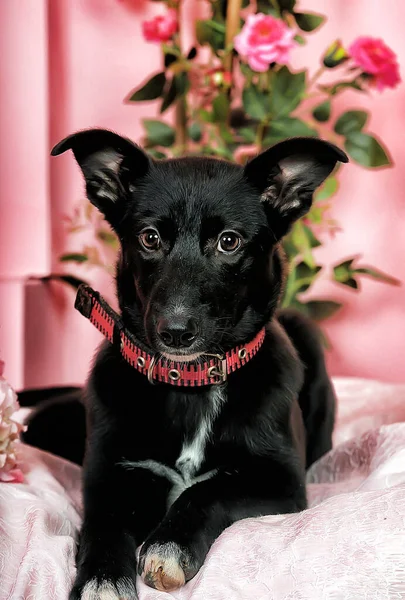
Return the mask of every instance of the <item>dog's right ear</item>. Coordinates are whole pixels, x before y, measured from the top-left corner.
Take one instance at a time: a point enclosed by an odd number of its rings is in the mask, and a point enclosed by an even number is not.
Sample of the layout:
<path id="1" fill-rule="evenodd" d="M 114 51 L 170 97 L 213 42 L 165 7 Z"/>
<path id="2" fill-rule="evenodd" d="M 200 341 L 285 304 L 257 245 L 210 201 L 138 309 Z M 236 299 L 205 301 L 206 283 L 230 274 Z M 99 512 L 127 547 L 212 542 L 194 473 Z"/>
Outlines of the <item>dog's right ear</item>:
<path id="1" fill-rule="evenodd" d="M 71 149 L 85 177 L 87 197 L 105 216 L 112 226 L 117 227 L 124 213 L 124 203 L 136 182 L 148 172 L 151 166 L 151 160 L 144 151 L 131 141 L 111 131 L 102 129 L 89 129 L 70 135 L 54 146 L 51 152 L 52 157 Z"/>

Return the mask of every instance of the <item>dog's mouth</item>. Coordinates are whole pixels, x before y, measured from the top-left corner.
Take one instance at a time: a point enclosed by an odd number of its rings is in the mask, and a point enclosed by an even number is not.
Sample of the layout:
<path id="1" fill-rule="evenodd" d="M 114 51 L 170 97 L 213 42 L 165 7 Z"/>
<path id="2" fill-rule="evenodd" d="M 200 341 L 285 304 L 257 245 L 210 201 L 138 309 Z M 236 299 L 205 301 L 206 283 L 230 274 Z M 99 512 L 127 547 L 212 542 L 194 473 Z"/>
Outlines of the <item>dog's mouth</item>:
<path id="1" fill-rule="evenodd" d="M 159 353 L 167 359 L 174 362 L 191 362 L 195 361 L 201 356 L 205 353 L 199 352 L 191 354 L 173 354 L 165 352 L 161 352 Z"/>

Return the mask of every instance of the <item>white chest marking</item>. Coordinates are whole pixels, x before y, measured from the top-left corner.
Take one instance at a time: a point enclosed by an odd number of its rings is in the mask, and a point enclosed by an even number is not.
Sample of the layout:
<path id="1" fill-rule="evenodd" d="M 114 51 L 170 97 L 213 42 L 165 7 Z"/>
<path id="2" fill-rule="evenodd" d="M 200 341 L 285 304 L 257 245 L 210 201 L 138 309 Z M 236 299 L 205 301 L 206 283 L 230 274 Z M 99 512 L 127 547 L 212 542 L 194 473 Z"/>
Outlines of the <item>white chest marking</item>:
<path id="1" fill-rule="evenodd" d="M 224 399 L 224 395 L 221 389 L 214 387 L 210 393 L 209 399 L 209 403 L 206 414 L 204 415 L 193 439 L 184 443 L 179 457 L 176 462 L 176 469 L 181 472 L 184 480 L 187 481 L 191 479 L 196 471 L 200 468 L 204 460 L 206 444 L 212 432 L 213 424 L 219 412 Z"/>
<path id="2" fill-rule="evenodd" d="M 137 461 L 138 462 L 124 461 L 121 464 L 126 468 L 143 468 L 149 470 L 159 476 L 164 477 L 172 483 L 172 487 L 169 493 L 167 503 L 169 508 L 184 490 L 199 482 L 204 481 L 214 476 L 217 471 L 216 469 L 194 477 L 204 460 L 206 444 L 212 432 L 213 423 L 219 412 L 222 404 L 226 398 L 223 392 L 217 388 L 213 388 L 209 398 L 210 405 L 199 426 L 193 439 L 184 443 L 182 447 L 180 455 L 175 464 L 176 470 L 163 464 L 153 460 Z"/>

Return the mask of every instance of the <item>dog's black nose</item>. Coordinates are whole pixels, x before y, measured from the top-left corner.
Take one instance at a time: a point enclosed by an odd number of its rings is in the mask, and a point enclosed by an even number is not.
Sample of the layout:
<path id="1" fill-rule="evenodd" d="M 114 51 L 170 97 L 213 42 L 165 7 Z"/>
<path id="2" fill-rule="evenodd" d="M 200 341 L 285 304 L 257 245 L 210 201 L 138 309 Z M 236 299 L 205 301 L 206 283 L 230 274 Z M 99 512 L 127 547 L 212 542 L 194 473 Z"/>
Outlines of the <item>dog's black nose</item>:
<path id="1" fill-rule="evenodd" d="M 157 333 L 166 346 L 171 347 L 189 347 L 193 343 L 197 336 L 198 332 L 198 326 L 196 320 L 180 317 L 174 317 L 169 320 L 164 318 L 159 319 L 157 327 Z"/>

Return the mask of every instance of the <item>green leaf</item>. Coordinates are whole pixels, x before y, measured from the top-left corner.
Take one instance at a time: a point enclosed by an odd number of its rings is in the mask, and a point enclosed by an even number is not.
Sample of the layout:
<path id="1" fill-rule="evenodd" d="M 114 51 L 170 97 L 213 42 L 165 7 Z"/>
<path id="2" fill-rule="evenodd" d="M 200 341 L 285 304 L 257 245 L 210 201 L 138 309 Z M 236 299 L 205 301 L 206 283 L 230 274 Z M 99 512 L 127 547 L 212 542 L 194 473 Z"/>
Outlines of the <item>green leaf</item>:
<path id="1" fill-rule="evenodd" d="M 157 159 L 166 159 L 167 157 L 167 155 L 162 152 L 157 150 L 153 148 L 149 148 L 148 150 L 148 154 L 154 158 Z"/>
<path id="2" fill-rule="evenodd" d="M 198 52 L 196 47 L 192 47 L 189 52 L 187 56 L 187 60 L 192 60 L 197 57 L 197 52 Z"/>
<path id="3" fill-rule="evenodd" d="M 267 140 L 272 140 L 272 144 L 276 140 L 280 141 L 290 137 L 317 137 L 318 134 L 316 130 L 311 127 L 303 121 L 297 118 L 284 117 L 272 122 L 264 139 L 264 143 L 267 144 Z"/>
<path id="4" fill-rule="evenodd" d="M 190 85 L 189 80 L 187 73 L 183 71 L 178 73 L 174 76 L 176 83 L 177 96 L 181 96 L 185 94 L 189 89 Z"/>
<path id="5" fill-rule="evenodd" d="M 274 74 L 272 81 L 272 92 L 270 98 L 270 111 L 273 119 L 288 115 L 293 110 L 299 105 L 304 95 L 305 91 L 306 71 L 302 71 L 295 74 L 291 73 L 285 65 L 279 71 Z"/>
<path id="6" fill-rule="evenodd" d="M 307 219 L 309 219 L 312 223 L 317 224 L 321 224 L 322 222 L 323 212 L 324 214 L 323 208 L 321 207 L 312 206 L 310 211 L 307 215 Z"/>
<path id="7" fill-rule="evenodd" d="M 315 119 L 320 122 L 325 122 L 329 120 L 331 112 L 331 104 L 330 100 L 328 100 L 324 102 L 315 107 L 312 113 Z"/>
<path id="8" fill-rule="evenodd" d="M 175 100 L 185 94 L 189 87 L 189 82 L 187 74 L 185 72 L 181 72 L 173 76 L 170 85 L 165 94 L 163 100 L 160 110 L 160 113 L 163 114 L 172 104 Z"/>
<path id="9" fill-rule="evenodd" d="M 302 262 L 300 262 L 295 268 L 296 274 L 296 278 L 297 280 L 301 279 L 305 279 L 309 277 L 314 277 L 321 271 L 322 267 L 323 266 L 317 265 L 314 267 L 309 267 L 306 263 Z"/>
<path id="10" fill-rule="evenodd" d="M 315 280 L 319 273 L 322 269 L 322 266 L 309 267 L 305 262 L 301 262 L 295 267 L 294 280 L 293 286 L 294 288 L 294 294 L 303 293 L 308 290 Z"/>
<path id="11" fill-rule="evenodd" d="M 321 338 L 321 342 L 325 349 L 326 350 L 332 350 L 333 346 L 329 337 L 325 331 L 319 326 L 318 325 L 318 330 Z"/>
<path id="12" fill-rule="evenodd" d="M 336 177 L 329 177 L 318 191 L 315 192 L 314 198 L 314 202 L 318 202 L 323 201 L 328 199 L 336 193 L 339 187 L 339 183 Z"/>
<path id="13" fill-rule="evenodd" d="M 165 68 L 167 68 L 178 60 L 178 56 L 169 51 L 166 51 L 164 55 L 164 64 Z"/>
<path id="14" fill-rule="evenodd" d="M 97 232 L 97 236 L 101 241 L 114 248 L 118 248 L 118 239 L 116 235 L 113 232 L 105 230 L 98 230 Z"/>
<path id="15" fill-rule="evenodd" d="M 377 139 L 370 135 L 357 131 L 352 131 L 347 136 L 345 142 L 345 149 L 351 158 L 360 165 L 371 168 L 376 167 L 391 165 L 391 160 L 387 152 L 379 142 Z"/>
<path id="16" fill-rule="evenodd" d="M 341 135 L 347 136 L 350 133 L 354 131 L 361 131 L 366 123 L 368 118 L 368 113 L 364 111 L 358 110 L 354 110 L 352 111 L 348 111 L 342 114 L 337 120 L 334 127 L 335 132 Z"/>
<path id="17" fill-rule="evenodd" d="M 293 226 L 290 235 L 291 241 L 295 247 L 300 250 L 309 244 L 305 234 L 302 221 L 297 221 Z"/>
<path id="18" fill-rule="evenodd" d="M 321 321 L 331 317 L 335 315 L 339 311 L 342 306 L 341 303 L 329 300 L 312 300 L 303 304 L 304 308 L 305 306 L 306 313 L 309 317 L 316 321 Z"/>
<path id="19" fill-rule="evenodd" d="M 154 145 L 169 147 L 173 145 L 175 140 L 175 130 L 171 127 L 165 123 L 157 120 L 152 120 L 144 119 L 143 122 L 147 135 L 147 140 L 149 144 Z"/>
<path id="20" fill-rule="evenodd" d="M 196 33 L 197 39 L 200 45 L 209 45 L 216 51 L 223 49 L 225 46 L 225 26 L 217 21 L 211 20 L 196 20 Z"/>
<path id="21" fill-rule="evenodd" d="M 220 123 L 219 126 L 220 141 L 225 143 L 226 144 L 231 145 L 235 143 L 235 140 L 231 130 L 229 128 L 226 123 Z"/>
<path id="22" fill-rule="evenodd" d="M 381 271 L 375 268 L 365 267 L 362 267 L 354 269 L 354 273 L 366 275 L 374 279 L 391 285 L 400 286 L 401 282 L 397 279 L 388 275 Z"/>
<path id="23" fill-rule="evenodd" d="M 254 143 L 256 138 L 254 130 L 247 127 L 243 127 L 237 130 L 237 131 L 239 135 L 243 138 L 243 140 L 249 143 Z"/>
<path id="24" fill-rule="evenodd" d="M 297 0 L 278 0 L 278 2 L 277 2 L 280 9 L 280 10 L 290 12 L 292 12 L 294 8 L 296 1 Z"/>
<path id="25" fill-rule="evenodd" d="M 202 131 L 201 126 L 199 123 L 195 122 L 189 126 L 188 131 L 189 136 L 194 142 L 198 142 L 201 140 L 202 136 Z"/>
<path id="26" fill-rule="evenodd" d="M 241 62 L 239 65 L 240 70 L 243 75 L 249 80 L 255 75 L 257 75 L 257 73 L 252 70 L 247 64 Z"/>
<path id="27" fill-rule="evenodd" d="M 243 105 L 246 113 L 252 117 L 256 119 L 263 120 L 269 115 L 270 101 L 269 94 L 259 91 L 256 87 L 252 86 L 244 89 L 242 98 L 243 100 Z"/>
<path id="28" fill-rule="evenodd" d="M 316 248 L 322 245 L 321 244 L 321 243 L 310 228 L 308 226 L 304 225 L 303 224 L 303 228 L 309 242 L 311 248 Z"/>
<path id="29" fill-rule="evenodd" d="M 339 283 L 344 283 L 349 280 L 352 276 L 353 271 L 352 267 L 352 263 L 355 261 L 357 257 L 352 258 L 347 260 L 335 266 L 333 269 L 334 280 Z"/>
<path id="30" fill-rule="evenodd" d="M 294 225 L 291 234 L 291 241 L 295 247 L 299 250 L 303 258 L 303 260 L 311 269 L 315 268 L 315 261 L 312 253 L 312 249 L 322 245 L 315 236 L 310 228 L 303 224 L 302 221 L 297 221 Z"/>
<path id="31" fill-rule="evenodd" d="M 61 256 L 60 259 L 61 262 L 70 262 L 83 263 L 87 261 L 88 260 L 88 256 L 84 254 L 80 253 L 66 253 Z"/>
<path id="32" fill-rule="evenodd" d="M 205 109 L 200 109 L 199 114 L 200 117 L 204 122 L 211 123 L 213 122 L 213 114 Z"/>
<path id="33" fill-rule="evenodd" d="M 337 39 L 328 47 L 324 55 L 322 60 L 323 64 L 326 68 L 333 69 L 337 67 L 345 62 L 350 58 L 348 53 L 342 44 L 341 40 Z"/>
<path id="34" fill-rule="evenodd" d="M 359 289 L 359 285 L 356 279 L 351 277 L 345 281 L 339 282 L 343 285 L 345 285 L 351 288 L 356 290 Z"/>
<path id="35" fill-rule="evenodd" d="M 132 92 L 128 99 L 129 101 L 133 102 L 148 101 L 153 100 L 158 98 L 162 95 L 166 81 L 166 76 L 164 72 L 162 72 L 155 75 L 150 79 L 140 88 Z"/>
<path id="36" fill-rule="evenodd" d="M 231 161 L 233 160 L 233 156 L 232 152 L 225 147 L 221 146 L 223 147 L 205 147 L 202 149 L 202 153 L 206 155 L 213 156 L 219 156 L 226 159 Z"/>
<path id="37" fill-rule="evenodd" d="M 228 119 L 230 104 L 227 94 L 221 92 L 213 101 L 212 105 L 213 109 L 213 117 L 215 122 L 224 122 Z"/>
<path id="38" fill-rule="evenodd" d="M 341 82 L 329 86 L 321 85 L 320 84 L 319 89 L 328 94 L 333 96 L 339 93 L 348 88 L 354 89 L 358 91 L 365 91 L 359 82 L 359 78 L 355 78 L 354 80 L 346 82 Z"/>
<path id="39" fill-rule="evenodd" d="M 276 9 L 270 0 L 257 0 L 257 12 L 259 13 L 270 14 L 275 17 L 280 17 L 280 13 L 278 9 Z"/>
<path id="40" fill-rule="evenodd" d="M 334 280 L 339 283 L 356 289 L 358 288 L 358 284 L 354 276 L 357 275 L 365 275 L 388 284 L 399 286 L 402 283 L 397 279 L 390 276 L 378 269 L 370 267 L 359 267 L 354 264 L 359 257 L 360 256 L 355 256 L 335 266 L 333 269 Z"/>
<path id="41" fill-rule="evenodd" d="M 164 95 L 162 103 L 160 109 L 160 114 L 163 114 L 172 104 L 175 100 L 177 95 L 176 82 L 175 77 L 173 77 L 167 90 Z"/>
<path id="42" fill-rule="evenodd" d="M 302 31 L 309 32 L 313 31 L 323 24 L 325 20 L 325 17 L 321 15 L 313 13 L 293 13 L 298 26 Z"/>
<path id="43" fill-rule="evenodd" d="M 291 262 L 293 258 L 295 258 L 299 252 L 299 251 L 294 244 L 291 238 L 291 233 L 284 238 L 282 243 L 282 247 L 287 256 L 288 262 Z"/>
<path id="44" fill-rule="evenodd" d="M 299 35 L 295 35 L 297 36 L 294 36 L 294 40 L 300 45 L 305 45 L 307 43 L 306 39 Z"/>

